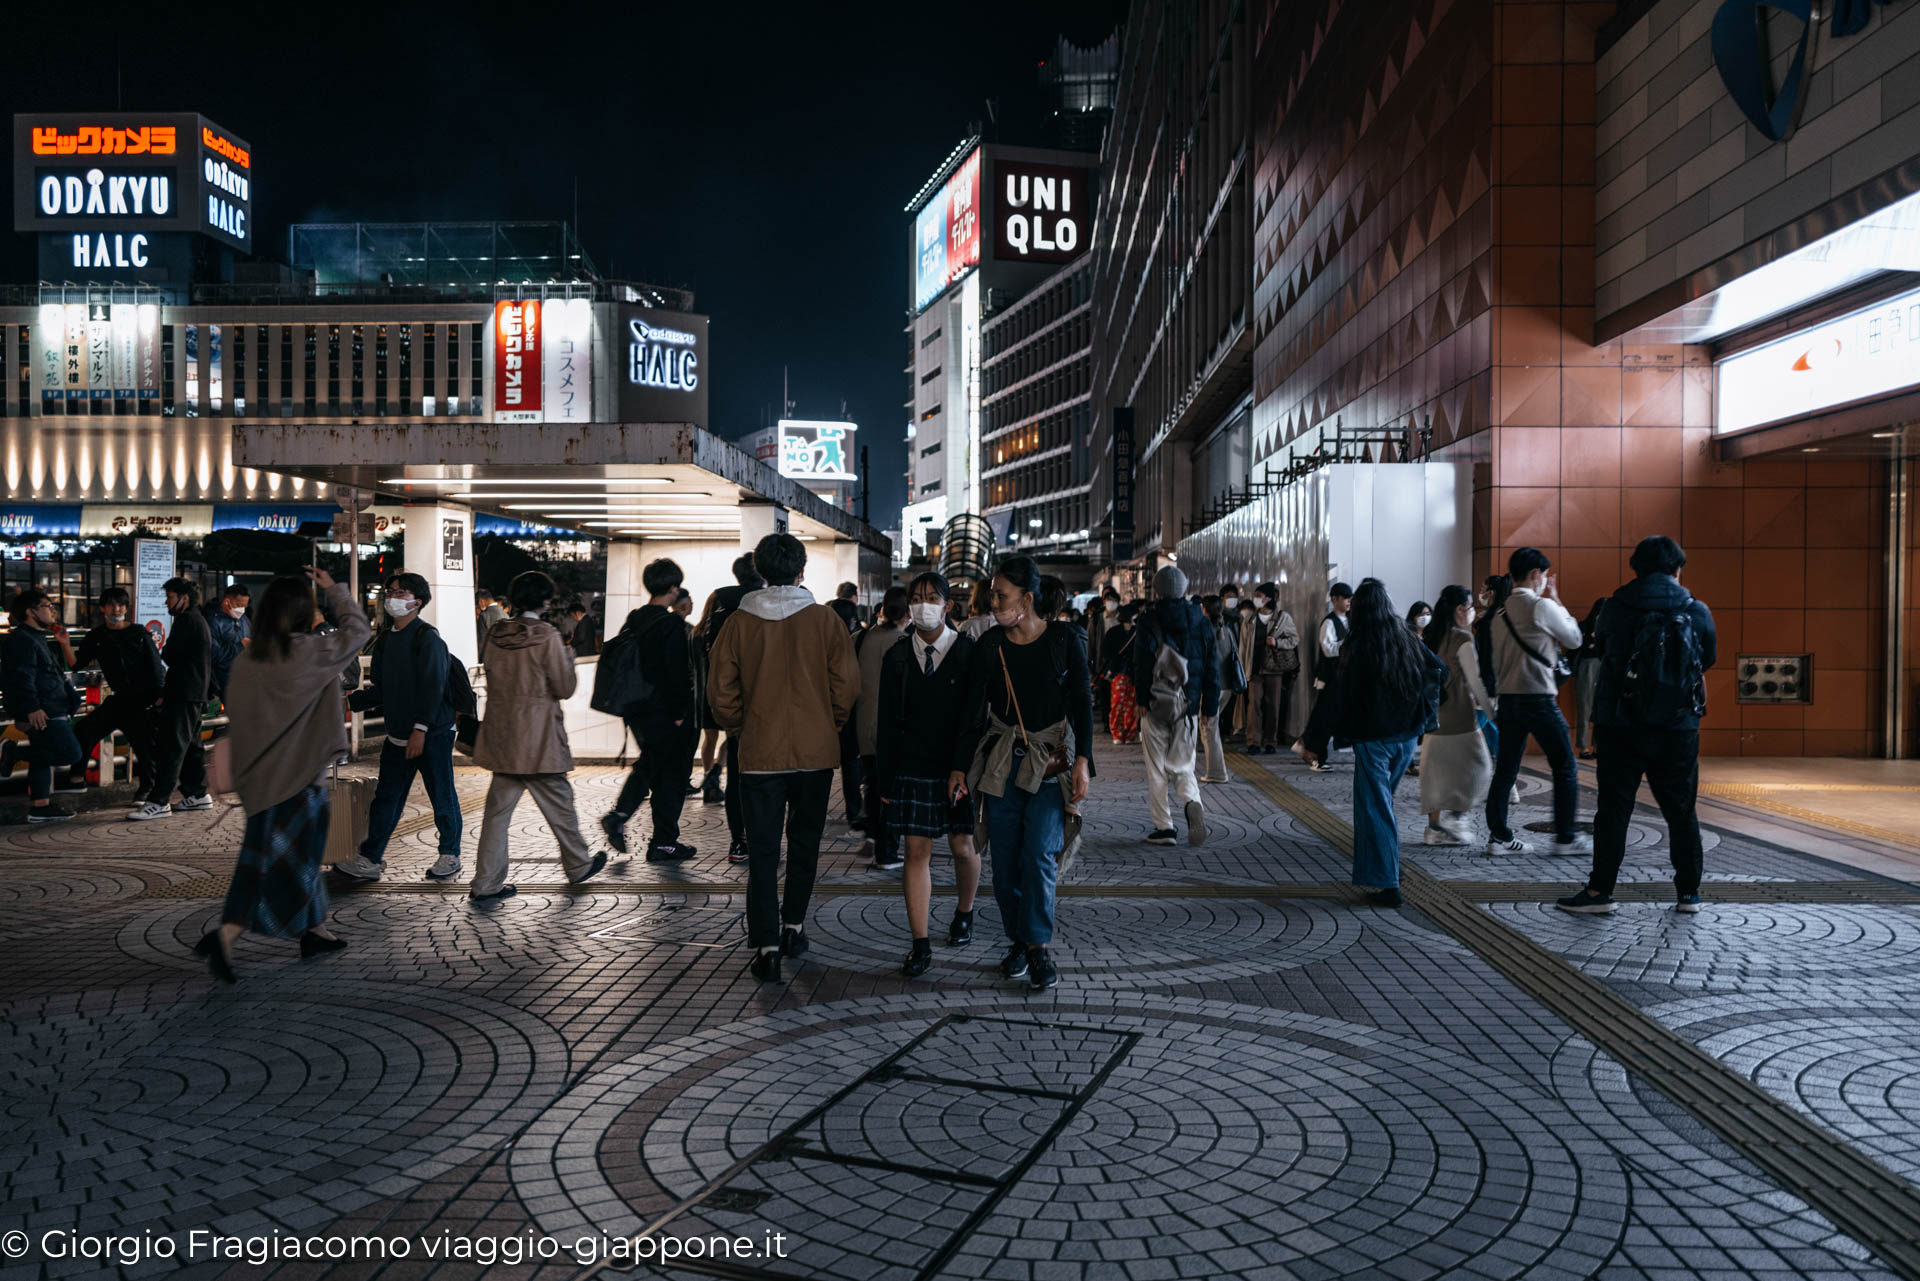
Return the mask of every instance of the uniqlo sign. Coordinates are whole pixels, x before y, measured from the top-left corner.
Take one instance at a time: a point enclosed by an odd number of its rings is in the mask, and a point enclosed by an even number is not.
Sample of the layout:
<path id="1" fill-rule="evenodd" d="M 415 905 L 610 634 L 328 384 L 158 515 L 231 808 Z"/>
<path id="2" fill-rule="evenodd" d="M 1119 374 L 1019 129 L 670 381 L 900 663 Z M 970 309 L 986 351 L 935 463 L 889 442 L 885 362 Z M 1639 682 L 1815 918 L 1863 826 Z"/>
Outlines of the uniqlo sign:
<path id="1" fill-rule="evenodd" d="M 537 300 L 497 301 L 494 325 L 494 354 L 492 416 L 493 422 L 538 422 L 542 420 L 542 350 L 541 304 Z"/>

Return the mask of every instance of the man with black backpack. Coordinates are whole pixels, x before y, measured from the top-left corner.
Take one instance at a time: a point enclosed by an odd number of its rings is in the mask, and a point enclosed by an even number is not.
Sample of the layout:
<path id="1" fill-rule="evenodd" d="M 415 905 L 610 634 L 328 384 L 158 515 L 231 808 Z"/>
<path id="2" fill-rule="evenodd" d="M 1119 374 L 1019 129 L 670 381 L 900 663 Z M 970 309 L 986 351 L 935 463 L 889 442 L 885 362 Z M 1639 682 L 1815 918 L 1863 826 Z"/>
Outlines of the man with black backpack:
<path id="1" fill-rule="evenodd" d="M 438 858 L 426 875 L 430 880 L 447 880 L 460 874 L 463 818 L 455 787 L 452 761 L 457 714 L 473 711 L 471 686 L 438 631 L 420 617 L 420 610 L 431 601 L 431 589 L 422 575 L 401 572 L 386 579 L 383 606 L 392 621 L 373 644 L 369 668 L 370 684 L 348 697 L 352 710 L 382 709 L 386 734 L 365 838 L 355 856 L 334 866 L 336 871 L 355 880 L 380 880 L 386 847 L 402 815 L 415 778 L 422 778 L 434 815 L 438 838 Z"/>
<path id="2" fill-rule="evenodd" d="M 1141 740 L 1147 771 L 1150 821 L 1155 825 L 1146 839 L 1151 844 L 1172 845 L 1178 837 L 1172 826 L 1170 795 L 1182 801 L 1190 845 L 1199 847 L 1206 839 L 1205 815 L 1195 777 L 1198 716 L 1217 716 L 1220 688 L 1213 629 L 1200 607 L 1184 599 L 1188 579 L 1178 567 L 1169 565 L 1159 569 L 1153 581 L 1154 602 L 1141 615 L 1132 661 L 1132 677 L 1139 694 Z"/>
<path id="3" fill-rule="evenodd" d="M 653 828 L 647 861 L 680 861 L 695 855 L 695 847 L 679 842 L 679 824 L 698 735 L 688 628 L 673 607 L 682 592 L 683 572 L 675 561 L 663 558 L 648 563 L 641 572 L 649 603 L 629 614 L 619 636 L 604 649 L 596 679 L 594 705 L 622 716 L 639 746 L 639 754 L 612 811 L 601 818 L 602 829 L 614 850 L 627 852 L 625 825 L 650 792 Z M 610 699 L 603 695 L 602 679 L 617 683 L 621 692 Z"/>
<path id="4" fill-rule="evenodd" d="M 1699 912 L 1703 851 L 1697 816 L 1699 721 L 1705 710 L 1704 674 L 1717 660 L 1717 636 L 1710 610 L 1681 587 L 1677 576 L 1687 560 L 1683 550 L 1668 536 L 1643 538 L 1629 560 L 1637 578 L 1612 594 L 1594 629 L 1601 660 L 1594 711 L 1598 795 L 1592 872 L 1582 890 L 1556 901 L 1561 910 L 1585 914 L 1609 914 L 1616 908 L 1612 895 L 1624 855 L 1627 830 L 1643 775 L 1667 824 L 1678 912 Z"/>

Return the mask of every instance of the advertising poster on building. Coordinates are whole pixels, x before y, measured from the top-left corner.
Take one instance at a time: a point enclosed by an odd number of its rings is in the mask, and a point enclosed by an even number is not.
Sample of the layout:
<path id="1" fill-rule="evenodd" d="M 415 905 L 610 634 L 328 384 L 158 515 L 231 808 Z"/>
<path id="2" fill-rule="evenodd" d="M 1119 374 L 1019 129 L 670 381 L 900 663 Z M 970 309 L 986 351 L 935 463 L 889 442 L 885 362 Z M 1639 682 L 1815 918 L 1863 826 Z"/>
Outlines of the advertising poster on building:
<path id="1" fill-rule="evenodd" d="M 999 262 L 1067 263 L 1077 257 L 1090 243 L 1093 170 L 999 158 L 995 163 L 994 202 L 994 257 Z"/>
<path id="2" fill-rule="evenodd" d="M 112 332 L 110 318 L 111 307 L 106 304 L 92 304 L 89 308 L 89 320 L 87 328 L 87 356 L 89 399 L 102 399 L 112 397 Z"/>
<path id="3" fill-rule="evenodd" d="M 587 299 L 549 300 L 542 305 L 544 364 L 544 421 L 560 423 L 585 422 L 591 419 L 591 386 L 590 375 L 593 322 L 593 306 Z"/>
<path id="4" fill-rule="evenodd" d="M 65 319 L 63 306 L 57 304 L 46 304 L 40 308 L 38 321 L 33 326 L 36 377 L 42 402 L 64 399 L 65 376 L 64 371 Z"/>
<path id="5" fill-rule="evenodd" d="M 1111 537 L 1110 558 L 1118 563 L 1133 559 L 1135 530 L 1133 494 L 1134 468 L 1134 411 L 1129 407 L 1115 407 L 1112 411 L 1113 510 L 1111 516 Z"/>
<path id="6" fill-rule="evenodd" d="M 159 344 L 160 335 L 159 306 L 154 304 L 140 304 L 137 309 L 137 325 L 136 377 L 135 386 L 140 400 L 158 399 L 159 394 L 160 359 Z"/>
<path id="7" fill-rule="evenodd" d="M 543 338 L 539 300 L 505 300 L 497 302 L 493 333 L 494 351 L 492 421 L 496 423 L 536 423 L 542 420 L 542 399 L 541 350 Z"/>
<path id="8" fill-rule="evenodd" d="M 138 307 L 121 303 L 113 308 L 111 314 L 111 345 L 112 357 L 111 386 L 115 400 L 131 399 L 135 397 L 136 379 L 135 374 L 138 349 Z"/>
<path id="9" fill-rule="evenodd" d="M 784 476 L 805 482 L 852 482 L 855 478 L 853 467 L 853 441 L 857 426 L 851 422 L 780 420 L 779 471 Z"/>
<path id="10" fill-rule="evenodd" d="M 65 319 L 66 327 L 63 363 L 64 390 L 67 400 L 86 399 L 88 386 L 87 341 L 88 307 L 83 303 L 70 303 L 65 305 Z"/>
<path id="11" fill-rule="evenodd" d="M 79 534 L 89 538 L 110 538 L 130 535 L 142 530 L 171 539 L 203 538 L 213 530 L 214 507 L 209 504 L 160 503 L 145 505 L 88 504 L 82 507 Z"/>
<path id="12" fill-rule="evenodd" d="M 621 361 L 618 410 L 622 422 L 687 423 L 704 428 L 708 418 L 708 319 L 703 315 L 624 306 L 618 312 L 621 331 L 615 358 Z"/>
<path id="13" fill-rule="evenodd" d="M 914 233 L 914 310 L 923 310 L 943 291 L 980 263 L 980 197 L 981 153 L 976 149 L 960 166 L 932 200 L 916 215 Z"/>
<path id="14" fill-rule="evenodd" d="M 170 616 L 166 610 L 164 584 L 176 574 L 176 547 L 172 541 L 139 539 L 134 546 L 135 589 L 134 596 L 135 622 L 155 637 L 157 643 L 164 644 L 170 625 Z"/>

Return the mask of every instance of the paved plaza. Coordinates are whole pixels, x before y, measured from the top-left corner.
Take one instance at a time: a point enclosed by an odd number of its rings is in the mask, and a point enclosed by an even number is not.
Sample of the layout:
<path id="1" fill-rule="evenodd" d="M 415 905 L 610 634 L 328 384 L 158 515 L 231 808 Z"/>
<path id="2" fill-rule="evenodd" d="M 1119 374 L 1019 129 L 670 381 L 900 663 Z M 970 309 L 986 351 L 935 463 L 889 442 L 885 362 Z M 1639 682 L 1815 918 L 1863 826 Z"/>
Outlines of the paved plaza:
<path id="1" fill-rule="evenodd" d="M 1920 895 L 1901 882 L 1796 849 L 1789 820 L 1707 832 L 1707 910 L 1691 919 L 1671 913 L 1664 829 L 1649 805 L 1636 818 L 1616 916 L 1570 918 L 1549 906 L 1584 873 L 1583 861 L 1408 846 L 1407 908 L 1372 910 L 1345 887 L 1349 774 L 1307 775 L 1291 757 L 1233 758 L 1236 782 L 1206 789 L 1211 836 L 1202 848 L 1150 846 L 1138 750 L 1101 745 L 1082 852 L 1061 883 L 1058 988 L 1040 996 L 999 980 L 1000 922 L 986 895 L 970 948 L 941 945 L 950 898 L 935 899 L 936 968 L 916 981 L 897 973 L 908 939 L 897 875 L 870 870 L 843 824 L 831 824 L 805 958 L 768 987 L 747 976 L 741 892 L 718 807 L 689 803 L 686 865 L 617 860 L 591 886 L 568 889 L 535 809 L 523 804 L 513 842 L 519 897 L 483 908 L 421 876 L 434 857 L 431 820 L 412 810 L 378 884 L 336 893 L 332 918 L 351 949 L 304 963 L 290 944 L 248 937 L 237 947 L 238 987 L 215 987 L 188 949 L 216 917 L 241 825 L 235 812 L 129 826 L 107 810 L 54 829 L 1 828 L 0 1233 L 9 1233 L 0 1276 L 360 1277 L 1003 1278 L 1008 1281 L 1380 1277 L 1877 1277 L 1920 1273 L 1920 1013 Z M 211 1256 L 214 1238 L 280 1251 L 288 1241 L 386 1243 L 388 1256 L 335 1261 Z M 584 820 L 609 808 L 620 774 L 592 766 L 575 777 Z M 70 1257 L 109 1232 L 145 1243 L 135 1261 Z M 739 1251 L 664 1265 L 610 1249 L 711 1249 L 722 1237 Z M 486 776 L 461 772 L 469 869 Z M 1516 825 L 1547 821 L 1545 778 L 1528 772 Z M 1412 779 L 1402 788 L 1404 840 L 1420 833 Z"/>

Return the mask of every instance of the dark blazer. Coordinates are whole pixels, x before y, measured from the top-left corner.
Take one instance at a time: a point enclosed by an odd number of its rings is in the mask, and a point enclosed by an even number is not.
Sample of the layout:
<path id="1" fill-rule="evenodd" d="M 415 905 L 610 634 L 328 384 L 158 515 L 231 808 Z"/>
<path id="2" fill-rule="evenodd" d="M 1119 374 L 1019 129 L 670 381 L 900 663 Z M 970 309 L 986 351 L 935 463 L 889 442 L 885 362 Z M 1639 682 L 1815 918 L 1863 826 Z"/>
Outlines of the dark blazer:
<path id="1" fill-rule="evenodd" d="M 951 768 L 951 745 L 961 733 L 966 714 L 966 699 L 974 640 L 960 633 L 931 677 L 925 674 L 923 662 L 916 660 L 913 636 L 891 645 L 883 658 L 879 680 L 877 730 L 875 744 L 882 796 L 892 800 L 894 781 L 901 777 L 945 780 Z"/>
<path id="2" fill-rule="evenodd" d="M 164 701 L 177 704 L 203 704 L 208 700 L 211 683 L 212 650 L 210 630 L 206 620 L 198 609 L 188 608 L 172 616 L 162 658 L 167 667 L 163 690 Z"/>

